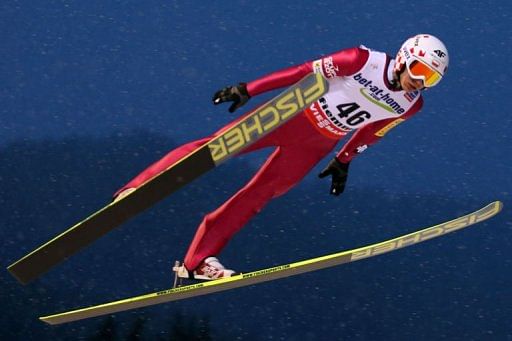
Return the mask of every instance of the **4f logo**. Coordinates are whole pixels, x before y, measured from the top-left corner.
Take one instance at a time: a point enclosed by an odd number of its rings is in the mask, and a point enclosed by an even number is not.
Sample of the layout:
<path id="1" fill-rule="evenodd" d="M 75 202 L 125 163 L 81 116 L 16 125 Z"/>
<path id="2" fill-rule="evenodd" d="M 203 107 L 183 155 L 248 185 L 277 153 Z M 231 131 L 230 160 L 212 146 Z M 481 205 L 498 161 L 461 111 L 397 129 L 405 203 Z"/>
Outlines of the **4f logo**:
<path id="1" fill-rule="evenodd" d="M 446 53 L 444 51 L 440 50 L 434 50 L 434 52 L 438 57 L 442 58 L 446 56 Z"/>

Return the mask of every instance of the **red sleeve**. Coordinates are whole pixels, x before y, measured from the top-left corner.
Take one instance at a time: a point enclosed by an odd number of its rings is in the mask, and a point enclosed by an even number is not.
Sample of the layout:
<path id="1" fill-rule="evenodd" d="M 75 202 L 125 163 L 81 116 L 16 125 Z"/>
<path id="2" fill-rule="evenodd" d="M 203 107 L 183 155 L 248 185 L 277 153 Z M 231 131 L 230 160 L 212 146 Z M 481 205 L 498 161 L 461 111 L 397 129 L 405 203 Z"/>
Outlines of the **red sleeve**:
<path id="1" fill-rule="evenodd" d="M 349 141 L 345 144 L 337 155 L 337 158 L 343 163 L 348 163 L 358 154 L 362 152 L 372 145 L 379 141 L 387 132 L 402 122 L 411 117 L 420 110 L 423 105 L 423 99 L 421 96 L 412 107 L 405 114 L 398 118 L 393 118 L 377 121 L 364 126 L 356 131 L 352 136 Z"/>
<path id="2" fill-rule="evenodd" d="M 311 72 L 322 73 L 325 77 L 329 78 L 352 75 L 362 68 L 368 59 L 369 54 L 368 50 L 357 47 L 346 49 L 323 57 L 317 60 L 307 62 L 300 65 L 290 67 L 267 75 L 251 82 L 247 83 L 247 89 L 250 96 L 255 96 L 264 92 L 269 91 L 283 87 L 293 85 Z"/>

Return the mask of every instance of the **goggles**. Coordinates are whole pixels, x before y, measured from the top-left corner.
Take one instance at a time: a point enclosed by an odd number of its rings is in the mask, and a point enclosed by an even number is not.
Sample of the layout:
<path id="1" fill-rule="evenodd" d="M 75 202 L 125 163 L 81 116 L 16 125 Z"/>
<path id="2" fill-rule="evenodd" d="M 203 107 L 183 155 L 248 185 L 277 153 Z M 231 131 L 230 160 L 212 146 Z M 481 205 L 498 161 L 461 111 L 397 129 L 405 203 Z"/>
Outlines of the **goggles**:
<path id="1" fill-rule="evenodd" d="M 408 72 L 412 78 L 419 79 L 423 80 L 424 87 L 432 87 L 436 85 L 440 81 L 442 77 L 439 73 L 428 66 L 422 62 L 416 59 L 414 59 L 411 63 L 407 65 Z"/>

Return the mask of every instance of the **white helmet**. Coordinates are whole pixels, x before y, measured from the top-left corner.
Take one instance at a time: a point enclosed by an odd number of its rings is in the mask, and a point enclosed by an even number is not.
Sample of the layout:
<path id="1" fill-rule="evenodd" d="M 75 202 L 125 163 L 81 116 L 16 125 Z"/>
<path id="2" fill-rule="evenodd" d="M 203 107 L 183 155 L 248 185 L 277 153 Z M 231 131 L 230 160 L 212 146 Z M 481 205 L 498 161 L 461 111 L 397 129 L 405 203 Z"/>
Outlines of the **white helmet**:
<path id="1" fill-rule="evenodd" d="M 425 88 L 434 86 L 439 82 L 446 72 L 449 64 L 449 57 L 448 52 L 445 46 L 439 39 L 434 36 L 426 34 L 419 34 L 410 38 L 404 42 L 397 54 L 395 62 L 394 71 L 398 74 L 407 69 L 412 78 L 423 80 Z"/>

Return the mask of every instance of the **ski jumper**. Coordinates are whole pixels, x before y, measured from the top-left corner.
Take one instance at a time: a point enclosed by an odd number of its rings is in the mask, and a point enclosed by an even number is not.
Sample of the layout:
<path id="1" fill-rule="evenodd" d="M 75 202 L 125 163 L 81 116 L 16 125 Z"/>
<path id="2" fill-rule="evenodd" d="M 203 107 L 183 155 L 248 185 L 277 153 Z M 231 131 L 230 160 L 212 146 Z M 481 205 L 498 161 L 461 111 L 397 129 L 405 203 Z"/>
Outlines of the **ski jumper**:
<path id="1" fill-rule="evenodd" d="M 272 199 L 285 193 L 298 183 L 314 166 L 334 149 L 338 141 L 350 132 L 357 130 L 337 154 L 337 158 L 344 163 L 350 162 L 354 157 L 376 142 L 392 128 L 412 116 L 421 109 L 423 101 L 419 91 L 410 93 L 394 90 L 391 84 L 394 61 L 385 54 L 359 47 L 343 50 L 316 60 L 275 72 L 247 84 L 248 93 L 252 97 L 264 92 L 292 85 L 311 72 L 322 73 L 329 81 L 329 92 L 302 112 L 281 127 L 263 137 L 242 152 L 246 153 L 266 147 L 276 148 L 248 183 L 222 205 L 204 217 L 187 252 L 184 263 L 187 269 L 193 270 L 207 257 L 217 255 L 235 234 Z M 188 143 L 175 149 L 145 170 L 122 188 L 116 194 L 128 188 L 136 188 L 210 140 L 238 121 L 236 120 L 209 137 Z"/>

